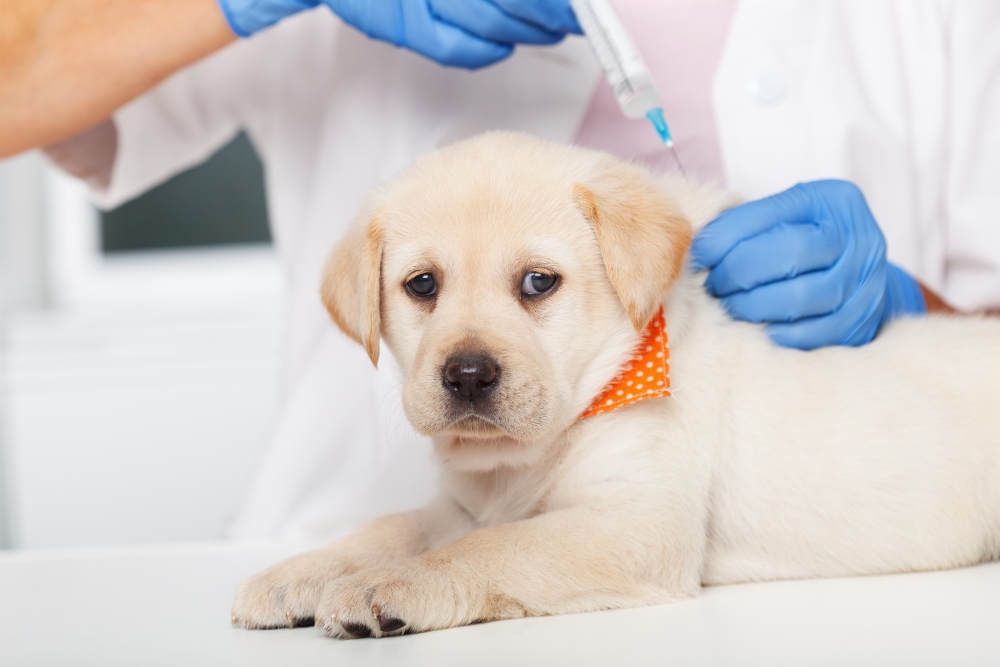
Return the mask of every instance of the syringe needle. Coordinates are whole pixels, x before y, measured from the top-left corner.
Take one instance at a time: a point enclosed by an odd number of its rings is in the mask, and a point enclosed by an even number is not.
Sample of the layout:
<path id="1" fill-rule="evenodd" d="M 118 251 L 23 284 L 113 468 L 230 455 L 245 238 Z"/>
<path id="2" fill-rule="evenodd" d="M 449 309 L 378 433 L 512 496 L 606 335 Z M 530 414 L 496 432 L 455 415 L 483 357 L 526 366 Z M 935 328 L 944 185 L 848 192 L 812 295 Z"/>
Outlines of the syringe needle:
<path id="1" fill-rule="evenodd" d="M 683 166 L 675 149 L 674 144 L 670 130 L 666 122 L 662 108 L 657 107 L 649 111 L 646 116 L 652 124 L 663 143 L 670 151 L 674 159 L 685 177 L 687 176 L 686 171 Z"/>
<path id="2" fill-rule="evenodd" d="M 687 177 L 686 171 L 675 149 L 672 140 L 666 144 L 683 175 Z"/>

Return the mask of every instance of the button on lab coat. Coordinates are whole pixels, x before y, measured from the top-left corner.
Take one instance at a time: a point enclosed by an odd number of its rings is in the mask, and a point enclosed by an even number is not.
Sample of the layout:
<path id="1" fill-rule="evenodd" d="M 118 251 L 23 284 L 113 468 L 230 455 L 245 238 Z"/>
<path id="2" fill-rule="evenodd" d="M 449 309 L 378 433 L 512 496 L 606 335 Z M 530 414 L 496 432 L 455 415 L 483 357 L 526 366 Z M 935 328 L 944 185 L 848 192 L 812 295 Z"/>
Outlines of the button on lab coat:
<path id="1" fill-rule="evenodd" d="M 368 40 L 322 10 L 302 14 L 183 71 L 114 115 L 120 142 L 109 187 L 94 196 L 107 207 L 124 201 L 207 157 L 244 127 L 263 158 L 273 237 L 288 278 L 288 343 L 279 423 L 231 533 L 241 536 L 335 536 L 376 515 L 417 505 L 434 493 L 435 474 L 429 444 L 402 424 L 397 370 L 386 354 L 376 375 L 363 351 L 334 328 L 317 297 L 322 265 L 329 250 L 351 220 L 363 194 L 426 151 L 492 128 L 520 130 L 558 141 L 572 141 L 601 75 L 583 39 L 571 37 L 556 48 L 519 48 L 511 60 L 475 73 L 445 69 L 408 52 Z M 804 180 L 838 177 L 859 182 L 887 235 L 890 256 L 959 307 L 1000 306 L 1000 38 L 1000 2 L 855 2 L 788 0 L 784 2 L 745 2 L 737 9 L 712 93 L 728 185 L 748 198 L 767 195 Z"/>

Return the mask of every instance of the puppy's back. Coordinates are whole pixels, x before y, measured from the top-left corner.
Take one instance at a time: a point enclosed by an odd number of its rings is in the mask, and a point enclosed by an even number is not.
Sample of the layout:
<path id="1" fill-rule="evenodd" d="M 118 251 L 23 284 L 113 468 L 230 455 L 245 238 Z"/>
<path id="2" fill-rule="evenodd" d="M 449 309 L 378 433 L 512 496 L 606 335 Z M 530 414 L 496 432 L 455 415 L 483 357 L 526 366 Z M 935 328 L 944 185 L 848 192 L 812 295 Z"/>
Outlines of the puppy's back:
<path id="1" fill-rule="evenodd" d="M 724 449 L 713 523 L 719 539 L 713 540 L 706 581 L 712 583 L 794 577 L 827 576 L 958 567 L 1000 557 L 1000 318 L 932 316 L 891 322 L 870 345 L 860 348 L 829 348 L 808 353 L 765 346 L 748 352 L 731 366 L 731 429 Z"/>

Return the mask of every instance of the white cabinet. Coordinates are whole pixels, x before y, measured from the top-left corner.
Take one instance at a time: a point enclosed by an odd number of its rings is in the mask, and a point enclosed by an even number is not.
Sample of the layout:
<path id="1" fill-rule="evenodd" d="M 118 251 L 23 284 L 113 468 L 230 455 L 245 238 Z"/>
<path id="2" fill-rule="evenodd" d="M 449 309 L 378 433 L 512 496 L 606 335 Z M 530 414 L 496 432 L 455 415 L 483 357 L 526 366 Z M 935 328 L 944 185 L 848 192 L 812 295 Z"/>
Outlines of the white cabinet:
<path id="1" fill-rule="evenodd" d="M 113 312 L 86 315 L 46 314 L 17 316 L 9 322 L 6 371 L 0 389 L 3 404 L 11 541 L 13 547 L 56 547 L 219 538 L 249 481 L 253 466 L 268 439 L 275 410 L 280 338 L 280 310 L 272 304 L 230 307 L 189 310 L 150 309 L 143 313 Z"/>

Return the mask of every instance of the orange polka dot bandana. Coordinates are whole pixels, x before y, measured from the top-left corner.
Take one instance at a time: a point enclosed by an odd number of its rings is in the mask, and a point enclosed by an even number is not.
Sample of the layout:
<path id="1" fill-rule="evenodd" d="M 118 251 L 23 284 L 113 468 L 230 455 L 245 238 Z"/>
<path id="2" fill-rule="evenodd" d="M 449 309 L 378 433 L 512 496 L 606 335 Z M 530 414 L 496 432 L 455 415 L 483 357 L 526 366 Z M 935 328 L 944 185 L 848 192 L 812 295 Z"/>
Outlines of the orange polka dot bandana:
<path id="1" fill-rule="evenodd" d="M 615 410 L 645 399 L 670 396 L 669 363 L 669 348 L 663 308 L 662 307 L 643 333 L 642 339 L 633 354 L 587 410 L 580 415 L 581 419 Z"/>

